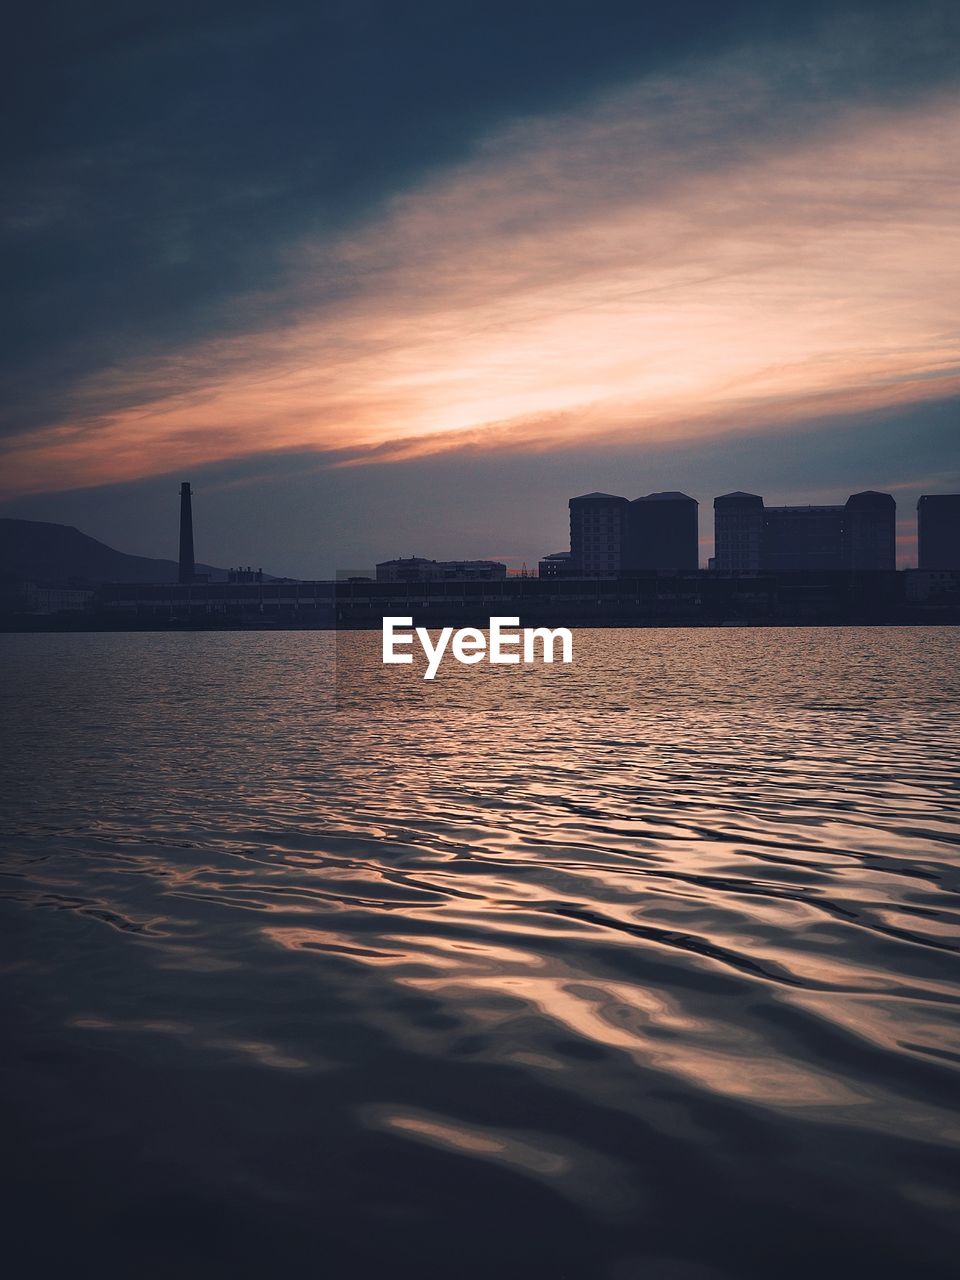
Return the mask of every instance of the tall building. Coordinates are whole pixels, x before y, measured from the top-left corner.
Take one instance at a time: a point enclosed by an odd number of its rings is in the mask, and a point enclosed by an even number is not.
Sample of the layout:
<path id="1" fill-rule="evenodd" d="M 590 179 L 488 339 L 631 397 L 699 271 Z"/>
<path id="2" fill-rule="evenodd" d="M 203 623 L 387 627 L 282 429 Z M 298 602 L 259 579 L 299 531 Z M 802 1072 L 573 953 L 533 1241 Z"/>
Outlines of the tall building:
<path id="1" fill-rule="evenodd" d="M 715 522 L 715 568 L 724 571 L 764 570 L 776 572 L 853 569 L 860 570 L 891 570 L 895 568 L 896 503 L 892 495 L 869 490 L 851 495 L 843 505 L 765 507 L 761 496 L 738 491 L 717 497 L 714 502 Z"/>
<path id="2" fill-rule="evenodd" d="M 576 571 L 586 573 L 616 572 L 624 568 L 629 507 L 627 498 L 598 492 L 569 499 L 571 562 Z"/>
<path id="3" fill-rule="evenodd" d="M 696 570 L 699 564 L 698 525 L 698 502 L 677 490 L 653 493 L 633 500 L 629 505 L 626 545 L 625 568 L 632 570 Z"/>
<path id="4" fill-rule="evenodd" d="M 769 571 L 784 572 L 811 570 L 835 570 L 843 567 L 842 540 L 844 506 L 778 506 L 764 508 L 764 524 L 761 551 L 761 567 Z"/>
<path id="5" fill-rule="evenodd" d="M 725 571 L 758 571 L 761 567 L 762 546 L 764 522 L 764 506 L 762 497 L 739 490 L 714 499 L 715 544 L 714 569 Z"/>
<path id="6" fill-rule="evenodd" d="M 894 570 L 896 566 L 896 504 L 892 495 L 873 491 L 863 491 L 849 497 L 844 507 L 842 527 L 842 555 L 844 568 L 855 570 Z"/>
<path id="7" fill-rule="evenodd" d="M 191 490 L 189 482 L 182 482 L 180 488 L 179 564 L 178 571 L 178 580 L 180 584 L 189 584 L 195 581 L 195 570 Z"/>
<path id="8" fill-rule="evenodd" d="M 917 505 L 918 537 L 918 568 L 923 569 L 960 569 L 960 494 L 921 495 Z"/>
<path id="9" fill-rule="evenodd" d="M 381 582 L 422 581 L 429 577 L 437 562 L 423 557 L 411 556 L 377 563 L 375 570 L 376 581 Z"/>

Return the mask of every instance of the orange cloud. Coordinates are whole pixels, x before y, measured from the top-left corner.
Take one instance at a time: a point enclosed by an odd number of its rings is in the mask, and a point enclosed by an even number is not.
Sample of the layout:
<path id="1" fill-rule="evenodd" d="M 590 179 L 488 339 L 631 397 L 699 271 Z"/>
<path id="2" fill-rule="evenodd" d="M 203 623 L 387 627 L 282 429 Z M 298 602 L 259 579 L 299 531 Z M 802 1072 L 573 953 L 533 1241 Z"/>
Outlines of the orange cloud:
<path id="1" fill-rule="evenodd" d="M 649 83 L 572 116 L 521 122 L 486 141 L 468 162 L 399 197 L 353 237 L 291 246 L 289 274 L 273 295 L 240 302 L 253 315 L 284 316 L 255 333 L 201 343 L 163 362 L 108 371 L 78 388 L 71 418 L 23 437 L 8 449 L 6 494 L 132 479 L 240 455 L 277 450 L 339 451 L 341 464 L 406 457 L 448 449 L 547 449 L 571 440 L 668 439 L 745 430 L 950 395 L 960 390 L 955 300 L 960 292 L 960 96 L 944 96 L 904 112 L 852 109 L 787 144 L 771 130 L 723 151 L 723 129 L 748 98 L 754 119 L 762 117 L 768 89 L 729 72 L 705 81 Z"/>

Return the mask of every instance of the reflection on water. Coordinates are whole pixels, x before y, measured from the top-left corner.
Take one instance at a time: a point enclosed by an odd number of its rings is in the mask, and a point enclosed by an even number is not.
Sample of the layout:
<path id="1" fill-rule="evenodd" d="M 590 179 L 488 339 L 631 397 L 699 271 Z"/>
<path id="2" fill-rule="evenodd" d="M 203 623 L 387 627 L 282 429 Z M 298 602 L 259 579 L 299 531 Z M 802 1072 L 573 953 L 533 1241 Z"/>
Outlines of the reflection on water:
<path id="1" fill-rule="evenodd" d="M 379 662 L 379 633 L 2 636 L 4 728 L 2 930 L 6 1160 L 3 1194 L 35 1265 L 68 1263 L 94 1249 L 106 1276 L 345 1275 L 582 1277 L 589 1280 L 711 1280 L 777 1276 L 950 1274 L 959 1199 L 955 1192 L 958 968 L 958 637 L 951 629 L 580 631 L 573 667 L 444 667 L 433 684 Z"/>

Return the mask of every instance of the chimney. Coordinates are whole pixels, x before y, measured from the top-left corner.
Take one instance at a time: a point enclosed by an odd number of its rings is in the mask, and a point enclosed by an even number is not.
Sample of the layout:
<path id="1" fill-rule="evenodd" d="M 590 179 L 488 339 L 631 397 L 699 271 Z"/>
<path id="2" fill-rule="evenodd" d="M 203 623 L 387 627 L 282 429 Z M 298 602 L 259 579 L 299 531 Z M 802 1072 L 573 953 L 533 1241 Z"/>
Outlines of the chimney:
<path id="1" fill-rule="evenodd" d="M 180 530 L 179 553 L 179 571 L 178 580 L 180 584 L 188 584 L 194 581 L 195 573 L 191 492 L 189 482 L 182 482 L 180 489 Z"/>

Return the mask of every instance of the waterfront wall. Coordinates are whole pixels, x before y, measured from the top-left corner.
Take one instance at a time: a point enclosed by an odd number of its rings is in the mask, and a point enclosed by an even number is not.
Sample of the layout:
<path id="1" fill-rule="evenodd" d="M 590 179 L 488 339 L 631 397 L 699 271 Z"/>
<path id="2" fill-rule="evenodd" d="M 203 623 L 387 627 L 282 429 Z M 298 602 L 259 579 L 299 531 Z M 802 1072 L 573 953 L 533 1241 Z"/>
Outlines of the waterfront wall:
<path id="1" fill-rule="evenodd" d="M 380 627 L 383 616 L 410 616 L 417 625 L 479 625 L 493 615 L 517 616 L 522 625 L 545 623 L 600 626 L 662 625 L 919 623 L 960 621 L 960 571 L 741 573 L 689 571 L 601 577 L 376 583 L 372 581 L 156 584 L 108 584 L 97 589 L 84 616 L 72 615 L 74 625 L 113 627 L 190 626 L 292 626 L 334 628 Z"/>

